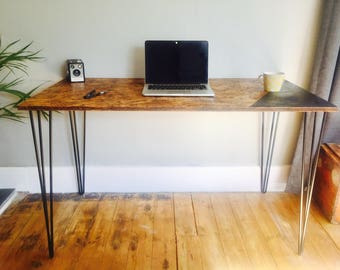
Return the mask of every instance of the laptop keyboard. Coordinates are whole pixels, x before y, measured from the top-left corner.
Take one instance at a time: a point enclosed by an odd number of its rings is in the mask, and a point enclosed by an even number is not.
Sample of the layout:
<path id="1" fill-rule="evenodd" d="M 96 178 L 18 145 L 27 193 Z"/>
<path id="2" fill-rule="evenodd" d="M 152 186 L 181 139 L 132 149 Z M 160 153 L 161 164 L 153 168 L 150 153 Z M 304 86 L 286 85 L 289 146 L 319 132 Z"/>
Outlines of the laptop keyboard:
<path id="1" fill-rule="evenodd" d="M 206 86 L 201 84 L 187 85 L 176 85 L 170 84 L 172 85 L 164 84 L 151 84 L 153 85 L 148 85 L 148 89 L 153 90 L 161 90 L 165 89 L 174 90 L 205 90 L 206 88 Z"/>

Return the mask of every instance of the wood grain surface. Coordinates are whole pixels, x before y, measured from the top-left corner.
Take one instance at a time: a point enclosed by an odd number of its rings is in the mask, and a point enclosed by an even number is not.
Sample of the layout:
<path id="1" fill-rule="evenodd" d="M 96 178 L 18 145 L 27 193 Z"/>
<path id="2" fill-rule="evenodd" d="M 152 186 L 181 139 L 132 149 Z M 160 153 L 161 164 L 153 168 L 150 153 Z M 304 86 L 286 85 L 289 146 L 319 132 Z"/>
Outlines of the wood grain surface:
<path id="1" fill-rule="evenodd" d="M 82 196 L 75 194 L 55 194 L 55 257 L 49 260 L 43 214 L 39 195 L 32 194 L 11 206 L 0 218 L 0 269 L 54 269 L 63 270 L 86 269 L 140 269 L 144 270 L 155 269 L 171 270 L 182 269 L 194 270 L 215 269 L 340 269 L 340 227 L 329 223 L 318 209 L 312 204 L 307 237 L 306 238 L 304 254 L 300 257 L 297 253 L 299 202 L 299 196 L 286 193 L 160 193 L 134 194 L 92 193 Z"/>
<path id="2" fill-rule="evenodd" d="M 70 83 L 64 80 L 55 84 L 22 103 L 17 107 L 21 110 L 67 110 L 130 111 L 295 111 L 299 112 L 312 111 L 337 111 L 336 106 L 318 97 L 287 81 L 284 84 L 281 91 L 276 93 L 268 93 L 263 90 L 262 80 L 256 79 L 211 79 L 210 83 L 215 93 L 215 97 L 145 97 L 141 94 L 144 84 L 144 79 L 112 78 L 87 78 L 84 83 Z M 108 91 L 104 95 L 95 97 L 91 99 L 82 98 L 93 89 L 97 91 Z"/>
<path id="3" fill-rule="evenodd" d="M 320 153 L 316 175 L 314 195 L 316 201 L 320 207 L 331 223 L 340 224 L 340 145 L 331 143 L 321 145 Z"/>

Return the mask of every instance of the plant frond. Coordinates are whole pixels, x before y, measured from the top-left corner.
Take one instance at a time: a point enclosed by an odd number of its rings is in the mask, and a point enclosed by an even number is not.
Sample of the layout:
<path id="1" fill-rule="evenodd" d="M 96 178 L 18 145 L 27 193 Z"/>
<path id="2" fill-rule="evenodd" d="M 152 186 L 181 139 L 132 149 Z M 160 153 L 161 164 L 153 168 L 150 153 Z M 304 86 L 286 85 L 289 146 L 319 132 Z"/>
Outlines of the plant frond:
<path id="1" fill-rule="evenodd" d="M 4 54 L 8 49 L 20 41 L 20 39 L 15 41 L 14 41 L 8 44 L 0 53 L 0 55 Z M 0 40 L 0 46 L 1 44 L 1 38 Z"/>
<path id="2" fill-rule="evenodd" d="M 16 40 L 10 43 L 2 49 L 1 36 L 0 38 L 0 71 L 2 71 L 0 82 L 0 93 L 3 93 L 11 95 L 15 98 L 13 101 L 3 106 L 0 106 L 0 119 L 9 119 L 15 121 L 22 122 L 21 119 L 25 118 L 24 114 L 16 109 L 19 104 L 27 98 L 31 97 L 32 93 L 38 89 L 42 84 L 35 87 L 27 92 L 17 90 L 17 86 L 23 83 L 24 81 L 23 77 L 18 77 L 8 82 L 10 75 L 14 75 L 18 71 L 28 75 L 27 71 L 28 67 L 27 62 L 32 61 L 37 61 L 45 58 L 38 56 L 41 50 L 33 51 L 29 49 L 34 42 L 30 42 L 23 46 L 18 48 L 18 44 L 21 40 Z M 48 119 L 48 112 L 43 112 L 44 118 Z"/>
<path id="3" fill-rule="evenodd" d="M 21 119 L 24 118 L 21 113 L 16 113 L 12 111 L 11 110 L 4 107 L 2 108 L 0 108 L 0 118 L 10 119 L 11 120 L 15 120 L 21 122 L 22 122 Z"/>
<path id="4" fill-rule="evenodd" d="M 14 70 L 19 70 L 27 74 L 27 66 L 25 62 L 28 61 L 37 61 L 42 59 L 44 58 L 37 55 L 41 52 L 41 50 L 35 51 L 31 51 L 27 49 L 32 45 L 33 42 L 31 42 L 13 52 L 8 52 L 10 51 L 8 50 L 21 40 L 16 40 L 5 47 L 0 53 L 0 69 L 5 68 L 6 68 L 14 72 Z"/>

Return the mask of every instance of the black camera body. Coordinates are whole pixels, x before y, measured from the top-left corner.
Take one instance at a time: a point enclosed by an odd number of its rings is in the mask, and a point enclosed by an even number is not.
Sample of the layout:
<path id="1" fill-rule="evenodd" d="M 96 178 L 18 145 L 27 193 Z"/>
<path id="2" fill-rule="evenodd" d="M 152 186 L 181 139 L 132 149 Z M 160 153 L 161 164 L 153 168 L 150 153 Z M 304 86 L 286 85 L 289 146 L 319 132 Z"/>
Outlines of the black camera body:
<path id="1" fill-rule="evenodd" d="M 71 59 L 67 60 L 67 80 L 70 82 L 84 82 L 85 80 L 84 62 L 80 59 Z"/>

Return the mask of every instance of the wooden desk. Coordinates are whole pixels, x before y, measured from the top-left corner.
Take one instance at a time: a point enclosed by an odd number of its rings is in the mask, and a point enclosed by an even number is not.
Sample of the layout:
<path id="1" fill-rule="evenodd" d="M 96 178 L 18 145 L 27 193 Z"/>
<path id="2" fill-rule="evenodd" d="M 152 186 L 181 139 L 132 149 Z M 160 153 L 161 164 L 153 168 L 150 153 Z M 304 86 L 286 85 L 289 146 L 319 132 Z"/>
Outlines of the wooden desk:
<path id="1" fill-rule="evenodd" d="M 85 190 L 85 171 L 86 111 L 224 111 L 250 111 L 262 113 L 261 130 L 261 191 L 266 192 L 275 142 L 279 111 L 304 112 L 303 129 L 303 157 L 305 154 L 306 142 L 305 138 L 307 117 L 316 117 L 317 112 L 323 113 L 321 133 L 318 140 L 314 140 L 317 150 L 313 159 L 312 170 L 308 177 L 308 186 L 305 203 L 304 199 L 304 178 L 304 158 L 301 162 L 300 225 L 298 247 L 298 253 L 302 253 L 314 183 L 317 162 L 324 126 L 326 113 L 338 111 L 336 106 L 312 94 L 289 82 L 285 81 L 280 92 L 270 93 L 263 91 L 262 82 L 257 79 L 213 79 L 209 81 L 215 93 L 215 97 L 142 97 L 143 79 L 108 79 L 88 78 L 85 83 L 70 83 L 62 81 L 50 87 L 19 105 L 19 110 L 29 110 L 31 126 L 39 176 L 48 240 L 50 258 L 54 256 L 53 223 L 53 176 L 52 169 L 53 159 L 52 136 L 52 111 L 69 111 L 75 162 L 79 193 L 83 194 Z M 45 174 L 44 167 L 44 155 L 41 119 L 41 111 L 49 111 L 49 145 L 50 183 L 49 198 L 50 204 L 48 209 Z M 266 162 L 264 162 L 264 112 L 273 112 L 266 158 Z M 75 111 L 83 111 L 84 117 L 83 143 L 82 156 L 80 151 Z M 99 91 L 106 90 L 106 94 L 90 99 L 82 98 L 92 89 Z M 36 127 L 33 111 L 37 111 L 37 119 L 38 133 Z M 310 132 L 315 136 L 315 123 Z"/>
<path id="2" fill-rule="evenodd" d="M 215 92 L 215 97 L 144 97 L 141 93 L 144 83 L 144 79 L 105 79 L 87 78 L 85 83 L 69 83 L 65 81 L 59 82 L 33 97 L 25 101 L 19 105 L 19 109 L 24 110 L 55 110 L 78 111 L 82 110 L 89 111 L 91 110 L 102 111 L 261 111 L 266 111 L 327 112 L 337 111 L 337 107 L 320 98 L 287 81 L 285 81 L 282 91 L 274 93 L 268 93 L 263 90 L 262 81 L 257 79 L 211 79 L 210 83 Z M 107 94 L 90 99 L 84 99 L 83 96 L 93 89 L 102 90 L 106 90 Z"/>

